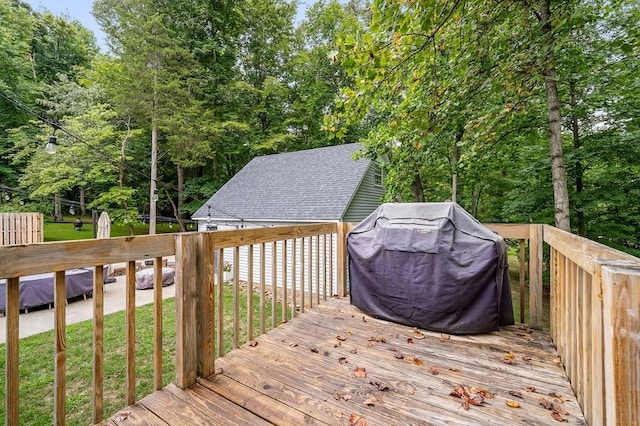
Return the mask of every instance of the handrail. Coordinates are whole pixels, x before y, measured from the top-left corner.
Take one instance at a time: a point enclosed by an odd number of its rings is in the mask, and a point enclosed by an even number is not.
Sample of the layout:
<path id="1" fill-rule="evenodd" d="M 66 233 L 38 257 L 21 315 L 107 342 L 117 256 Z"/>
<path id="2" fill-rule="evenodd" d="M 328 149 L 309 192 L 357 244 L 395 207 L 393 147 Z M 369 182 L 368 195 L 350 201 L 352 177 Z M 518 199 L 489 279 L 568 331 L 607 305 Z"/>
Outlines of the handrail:
<path id="1" fill-rule="evenodd" d="M 544 241 L 550 246 L 551 336 L 556 346 L 586 419 L 590 424 L 617 425 L 640 424 L 640 312 L 640 259 L 598 243 L 552 227 L 544 225 Z"/>
<path id="2" fill-rule="evenodd" d="M 161 286 L 163 257 L 176 255 L 176 384 L 185 387 L 214 372 L 216 357 L 224 355 L 226 345 L 232 348 L 309 309 L 326 298 L 348 294 L 346 236 L 353 225 L 341 223 L 146 236 L 0 247 L 0 278 L 6 278 L 7 324 L 6 371 L 6 413 L 8 425 L 18 424 L 18 375 L 19 277 L 54 271 L 56 301 L 65 299 L 65 269 L 94 266 L 94 287 L 93 422 L 103 419 L 103 313 L 102 270 L 105 265 L 124 262 L 126 266 L 126 388 L 126 403 L 135 403 L 135 280 L 136 260 L 154 259 L 154 389 L 162 388 L 162 319 Z M 640 358 L 640 259 L 547 225 L 529 224 L 488 224 L 504 238 L 520 240 L 520 290 L 525 291 L 525 272 L 528 268 L 529 314 L 528 322 L 531 327 L 543 326 L 543 274 L 549 273 L 551 301 L 550 332 L 586 418 L 592 424 L 640 424 Z M 56 303 L 54 422 L 64 423 L 65 411 L 66 332 L 64 303 Z M 229 328 L 223 325 L 224 292 L 230 292 L 233 311 Z M 225 260 L 231 263 L 233 278 L 224 285 Z M 548 269 L 543 262 L 543 246 L 546 242 L 550 248 Z M 529 256 L 524 252 L 528 242 Z"/>

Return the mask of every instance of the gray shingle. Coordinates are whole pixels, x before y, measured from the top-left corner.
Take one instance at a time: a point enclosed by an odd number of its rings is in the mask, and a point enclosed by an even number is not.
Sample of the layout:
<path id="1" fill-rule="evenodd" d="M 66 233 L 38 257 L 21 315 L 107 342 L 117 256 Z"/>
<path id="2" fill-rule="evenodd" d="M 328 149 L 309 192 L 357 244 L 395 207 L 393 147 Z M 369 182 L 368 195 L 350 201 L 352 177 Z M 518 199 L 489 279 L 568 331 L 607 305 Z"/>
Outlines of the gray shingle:
<path id="1" fill-rule="evenodd" d="M 346 210 L 370 163 L 368 159 L 353 160 L 352 156 L 359 148 L 360 144 L 348 144 L 322 148 L 258 157 L 253 159 L 221 188 L 193 215 L 193 219 L 205 219 L 207 215 L 207 205 L 211 206 L 210 212 L 213 219 L 274 220 L 339 220 Z"/>

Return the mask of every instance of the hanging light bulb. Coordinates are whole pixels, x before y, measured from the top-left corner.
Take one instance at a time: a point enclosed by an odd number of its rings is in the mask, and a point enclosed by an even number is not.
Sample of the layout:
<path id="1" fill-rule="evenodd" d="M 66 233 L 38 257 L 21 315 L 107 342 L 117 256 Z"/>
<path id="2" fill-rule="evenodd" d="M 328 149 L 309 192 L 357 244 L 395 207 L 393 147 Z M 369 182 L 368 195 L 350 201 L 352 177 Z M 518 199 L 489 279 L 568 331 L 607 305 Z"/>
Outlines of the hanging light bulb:
<path id="1" fill-rule="evenodd" d="M 172 226 L 172 222 L 170 221 L 168 225 L 169 229 L 170 228 L 174 227 Z"/>
<path id="2" fill-rule="evenodd" d="M 73 206 L 71 206 L 69 210 L 70 215 L 75 215 L 75 210 Z"/>
<path id="3" fill-rule="evenodd" d="M 23 206 L 25 205 L 25 201 L 24 199 L 20 199 L 19 203 L 22 207 Z"/>
<path id="4" fill-rule="evenodd" d="M 51 135 L 47 144 L 46 145 L 44 150 L 49 154 L 55 154 L 57 151 L 57 145 L 58 147 L 57 139 L 55 135 Z"/>
<path id="5" fill-rule="evenodd" d="M 10 201 L 11 197 L 9 193 L 5 192 L 4 194 L 4 198 L 6 201 Z"/>

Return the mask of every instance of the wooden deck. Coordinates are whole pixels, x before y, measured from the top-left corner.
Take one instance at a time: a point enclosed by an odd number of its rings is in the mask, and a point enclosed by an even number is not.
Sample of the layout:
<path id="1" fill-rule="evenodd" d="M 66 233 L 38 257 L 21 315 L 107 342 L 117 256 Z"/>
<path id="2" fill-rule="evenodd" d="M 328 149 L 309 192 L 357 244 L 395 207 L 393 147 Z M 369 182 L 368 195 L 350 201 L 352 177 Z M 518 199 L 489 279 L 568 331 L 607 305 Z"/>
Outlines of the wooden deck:
<path id="1" fill-rule="evenodd" d="M 106 425 L 220 425 L 301 424 L 371 425 L 463 424 L 557 424 L 561 420 L 573 424 L 587 424 L 547 333 L 516 326 L 504 328 L 499 332 L 473 336 L 452 336 L 429 332 L 422 333 L 411 328 L 371 318 L 349 304 L 348 299 L 334 299 L 322 304 L 216 361 L 217 374 L 205 379 L 184 391 L 172 385 L 145 398 L 102 423 Z M 473 399 L 480 388 L 486 391 L 483 405 L 463 407 L 463 399 L 450 395 L 459 384 Z M 514 402 L 518 402 L 519 408 L 509 407 Z"/>

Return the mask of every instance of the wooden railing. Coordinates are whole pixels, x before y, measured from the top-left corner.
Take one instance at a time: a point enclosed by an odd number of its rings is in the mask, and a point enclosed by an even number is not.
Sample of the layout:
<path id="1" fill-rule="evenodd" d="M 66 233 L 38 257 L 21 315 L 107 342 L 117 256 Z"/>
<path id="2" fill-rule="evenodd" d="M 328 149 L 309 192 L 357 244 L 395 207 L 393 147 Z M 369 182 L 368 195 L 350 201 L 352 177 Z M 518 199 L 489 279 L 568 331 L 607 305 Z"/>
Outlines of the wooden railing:
<path id="1" fill-rule="evenodd" d="M 588 424 L 625 425 L 640 424 L 640 259 L 550 226 L 543 226 L 544 241 L 550 246 L 550 285 L 551 297 L 550 332 Z"/>
<path id="2" fill-rule="evenodd" d="M 93 422 L 103 419 L 104 330 L 102 275 L 104 265 L 126 262 L 125 383 L 126 404 L 136 402 L 135 267 L 138 260 L 155 259 L 153 389 L 162 388 L 162 322 L 171 312 L 163 313 L 161 300 L 162 258 L 175 255 L 176 277 L 176 385 L 183 387 L 193 384 L 198 376 L 207 376 L 215 371 L 215 359 L 232 349 L 336 294 L 342 296 L 348 293 L 345 240 L 351 224 L 321 224 L 315 225 L 149 236 L 0 247 L 0 278 L 7 278 L 6 424 L 18 424 L 19 400 L 18 330 L 19 320 L 19 276 L 55 272 L 56 302 L 65 300 L 65 269 L 94 266 L 93 399 Z M 551 320 L 550 331 L 585 414 L 591 424 L 638 424 L 640 369 L 638 357 L 640 350 L 640 265 L 638 259 L 548 226 L 491 224 L 487 226 L 506 238 L 519 240 L 521 304 L 528 298 L 528 318 L 523 318 L 531 327 L 540 328 L 544 325 L 543 295 L 543 243 L 550 245 Z M 65 424 L 66 350 L 65 303 L 55 303 L 55 372 L 54 423 Z M 231 319 L 223 318 L 225 295 L 231 292 Z M 231 266 L 233 279 L 225 282 L 226 267 Z"/>

